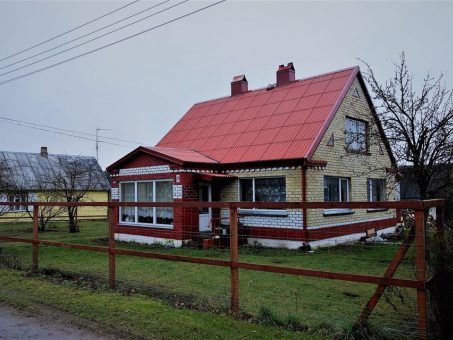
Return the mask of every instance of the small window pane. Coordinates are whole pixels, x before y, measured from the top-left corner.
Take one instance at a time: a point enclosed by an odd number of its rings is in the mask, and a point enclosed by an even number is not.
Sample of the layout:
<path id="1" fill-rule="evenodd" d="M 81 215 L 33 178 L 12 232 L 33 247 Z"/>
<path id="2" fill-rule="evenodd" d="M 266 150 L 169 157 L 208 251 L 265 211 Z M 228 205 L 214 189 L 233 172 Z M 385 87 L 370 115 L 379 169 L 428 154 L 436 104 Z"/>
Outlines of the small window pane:
<path id="1" fill-rule="evenodd" d="M 173 185 L 171 181 L 155 181 L 156 189 L 156 202 L 171 202 L 172 200 Z M 173 222 L 173 208 L 156 208 L 156 223 L 159 224 L 171 225 Z"/>
<path id="2" fill-rule="evenodd" d="M 340 201 L 343 202 L 349 201 L 348 200 L 348 180 L 346 179 L 341 179 L 341 197 Z"/>
<path id="3" fill-rule="evenodd" d="M 153 202 L 153 182 L 137 182 L 137 202 Z M 148 223 L 153 224 L 153 207 L 137 207 L 138 223 Z"/>
<path id="4" fill-rule="evenodd" d="M 373 202 L 377 201 L 381 201 L 385 200 L 385 180 L 383 179 L 369 179 L 367 182 L 368 200 Z"/>
<path id="5" fill-rule="evenodd" d="M 367 150 L 366 129 L 366 123 L 362 121 L 349 118 L 346 118 L 345 123 L 345 142 L 347 150 L 352 151 L 364 152 Z"/>
<path id="6" fill-rule="evenodd" d="M 253 179 L 240 179 L 240 201 L 253 201 Z"/>
<path id="7" fill-rule="evenodd" d="M 330 177 L 325 177 L 324 182 L 324 200 L 327 201 L 339 201 L 339 191 L 338 178 Z"/>
<path id="8" fill-rule="evenodd" d="M 255 202 L 286 202 L 286 187 L 285 178 L 255 178 Z"/>
<path id="9" fill-rule="evenodd" d="M 124 202 L 134 202 L 135 200 L 135 183 L 121 183 L 121 201 Z M 135 207 L 121 207 L 121 221 L 126 222 L 135 222 Z"/>

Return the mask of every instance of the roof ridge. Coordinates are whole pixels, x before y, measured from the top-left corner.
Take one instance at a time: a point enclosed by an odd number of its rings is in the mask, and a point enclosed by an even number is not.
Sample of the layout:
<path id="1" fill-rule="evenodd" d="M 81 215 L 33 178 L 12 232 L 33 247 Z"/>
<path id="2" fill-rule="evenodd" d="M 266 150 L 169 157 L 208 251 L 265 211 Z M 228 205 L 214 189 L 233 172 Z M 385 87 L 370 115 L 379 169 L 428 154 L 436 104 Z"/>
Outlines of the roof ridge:
<path id="1" fill-rule="evenodd" d="M 360 67 L 357 65 L 349 67 L 348 67 L 337 70 L 331 71 L 324 73 L 294 80 L 289 85 L 316 78 L 327 76 L 333 74 L 355 69 Z M 228 96 L 224 96 L 216 98 L 206 100 L 195 103 L 192 107 L 201 104 L 203 104 L 223 99 L 230 98 L 231 98 L 231 95 L 226 95 Z M 263 87 L 262 87 L 251 90 L 248 90 L 242 94 L 246 94 L 263 90 L 265 90 L 270 86 L 268 85 Z M 278 86 L 276 89 L 279 90 Z"/>
<path id="2" fill-rule="evenodd" d="M 87 158 L 91 158 L 95 159 L 95 156 L 78 155 L 70 154 L 51 153 L 48 153 L 49 156 L 63 156 L 72 157 Z M 36 155 L 40 155 L 40 152 L 32 152 L 18 151 L 14 151 L 0 150 L 0 153 L 10 153 L 17 154 Z"/>

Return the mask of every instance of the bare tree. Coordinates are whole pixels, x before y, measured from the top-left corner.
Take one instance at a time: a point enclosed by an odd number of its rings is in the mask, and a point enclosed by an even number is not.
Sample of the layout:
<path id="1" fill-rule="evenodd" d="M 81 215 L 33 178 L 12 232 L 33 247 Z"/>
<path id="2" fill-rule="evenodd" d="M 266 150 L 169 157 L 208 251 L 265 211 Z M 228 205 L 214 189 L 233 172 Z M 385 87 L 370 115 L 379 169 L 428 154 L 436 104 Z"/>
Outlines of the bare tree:
<path id="1" fill-rule="evenodd" d="M 82 202 L 88 191 L 92 190 L 95 185 L 97 169 L 98 166 L 94 159 L 90 159 L 81 157 L 63 157 L 58 158 L 59 164 L 57 172 L 51 177 L 51 187 L 56 191 L 60 193 L 63 200 L 69 203 Z M 66 207 L 68 215 L 68 224 L 69 232 L 73 233 L 78 231 L 77 220 L 77 207 L 73 206 Z"/>
<path id="2" fill-rule="evenodd" d="M 8 201 L 8 192 L 10 191 L 11 187 L 10 174 L 10 170 L 5 161 L 1 160 L 0 161 L 0 201 Z M 3 214 L 9 211 L 9 206 L 4 205 L 0 205 L 0 215 L 4 215 Z"/>
<path id="3" fill-rule="evenodd" d="M 417 90 L 414 75 L 410 73 L 406 62 L 406 58 L 403 51 L 399 63 L 395 65 L 395 69 L 392 78 L 383 83 L 379 81 L 370 65 L 364 62 L 366 66 L 364 76 L 372 90 L 377 107 L 377 115 L 382 125 L 395 158 L 398 165 L 406 165 L 410 172 L 408 177 L 417 187 L 421 199 L 430 198 L 449 184 L 448 171 L 452 164 L 453 156 L 453 92 L 447 88 L 443 81 L 443 74 L 435 78 L 428 73 Z"/>

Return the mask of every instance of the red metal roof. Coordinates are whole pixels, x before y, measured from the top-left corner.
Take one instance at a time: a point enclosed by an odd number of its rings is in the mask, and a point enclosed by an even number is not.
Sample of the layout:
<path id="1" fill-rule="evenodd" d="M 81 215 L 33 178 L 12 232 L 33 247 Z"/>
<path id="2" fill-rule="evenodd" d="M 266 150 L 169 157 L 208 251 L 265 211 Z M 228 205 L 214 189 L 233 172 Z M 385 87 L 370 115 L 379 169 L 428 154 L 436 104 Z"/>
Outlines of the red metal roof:
<path id="1" fill-rule="evenodd" d="M 179 159 L 188 159 L 192 162 L 212 163 L 216 160 L 221 163 L 232 163 L 292 159 L 310 159 L 354 79 L 359 71 L 358 66 L 337 71 L 292 82 L 288 85 L 270 89 L 264 88 L 237 95 L 195 104 L 153 149 Z"/>
<path id="2" fill-rule="evenodd" d="M 145 147 L 142 149 L 148 150 L 159 155 L 166 156 L 173 159 L 178 160 L 184 163 L 188 162 L 189 163 L 218 163 L 218 162 L 194 150 L 186 149 L 175 148 L 155 147 Z"/>

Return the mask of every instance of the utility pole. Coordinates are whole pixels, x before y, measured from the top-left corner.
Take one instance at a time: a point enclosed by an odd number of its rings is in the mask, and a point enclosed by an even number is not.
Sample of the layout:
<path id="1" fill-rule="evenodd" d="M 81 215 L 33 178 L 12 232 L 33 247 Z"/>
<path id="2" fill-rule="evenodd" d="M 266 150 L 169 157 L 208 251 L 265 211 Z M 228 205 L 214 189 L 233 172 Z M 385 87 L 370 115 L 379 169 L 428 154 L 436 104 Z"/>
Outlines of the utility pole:
<path id="1" fill-rule="evenodd" d="M 96 128 L 96 160 L 98 161 L 99 145 L 99 131 L 105 131 L 110 130 L 112 129 Z"/>

